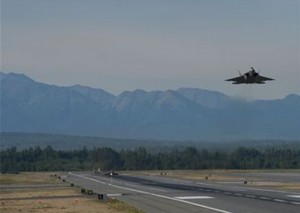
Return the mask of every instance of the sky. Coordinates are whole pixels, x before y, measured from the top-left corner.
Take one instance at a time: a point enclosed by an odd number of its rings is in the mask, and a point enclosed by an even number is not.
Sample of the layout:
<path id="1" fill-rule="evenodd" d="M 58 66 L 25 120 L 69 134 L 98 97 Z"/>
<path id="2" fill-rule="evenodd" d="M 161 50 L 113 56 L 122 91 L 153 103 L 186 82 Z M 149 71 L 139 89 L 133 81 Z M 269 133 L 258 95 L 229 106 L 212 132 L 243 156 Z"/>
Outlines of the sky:
<path id="1" fill-rule="evenodd" d="M 1 71 L 23 73 L 37 81 L 64 86 L 79 84 L 102 89 L 116 95 L 126 90 L 143 89 L 147 91 L 158 90 L 177 89 L 183 87 L 199 88 L 218 91 L 231 96 L 249 99 L 273 99 L 282 98 L 291 93 L 300 94 L 300 0 L 134 0 L 1 0 Z M 262 75 L 276 79 L 263 85 L 233 85 L 224 79 L 238 76 L 238 70 L 243 73 L 249 70 L 252 65 Z"/>

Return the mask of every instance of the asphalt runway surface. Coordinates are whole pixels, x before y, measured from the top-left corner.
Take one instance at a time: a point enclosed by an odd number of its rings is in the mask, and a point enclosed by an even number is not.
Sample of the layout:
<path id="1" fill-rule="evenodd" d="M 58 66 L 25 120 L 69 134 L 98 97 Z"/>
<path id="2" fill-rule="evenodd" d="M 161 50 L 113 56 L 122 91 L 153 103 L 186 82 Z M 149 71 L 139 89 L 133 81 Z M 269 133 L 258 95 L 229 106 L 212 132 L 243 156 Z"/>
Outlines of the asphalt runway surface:
<path id="1" fill-rule="evenodd" d="M 86 189 L 90 189 L 99 194 L 103 194 L 109 197 L 115 197 L 120 200 L 124 201 L 148 213 L 168 212 L 169 213 L 196 212 L 220 212 L 225 213 L 229 212 L 256 213 L 265 213 L 269 212 L 276 213 L 300 213 L 300 191 L 288 191 L 269 189 L 256 188 L 249 185 L 244 185 L 241 183 L 227 183 L 207 181 L 197 181 L 181 179 L 174 179 L 169 177 L 159 176 L 150 176 L 123 174 L 111 177 L 95 174 L 91 172 L 70 172 L 66 174 L 62 174 L 62 178 L 79 186 Z M 287 181 L 299 176 L 293 174 L 284 176 L 282 174 L 276 177 L 272 174 L 257 173 L 256 176 L 263 175 L 275 182 L 277 177 L 282 178 Z"/>

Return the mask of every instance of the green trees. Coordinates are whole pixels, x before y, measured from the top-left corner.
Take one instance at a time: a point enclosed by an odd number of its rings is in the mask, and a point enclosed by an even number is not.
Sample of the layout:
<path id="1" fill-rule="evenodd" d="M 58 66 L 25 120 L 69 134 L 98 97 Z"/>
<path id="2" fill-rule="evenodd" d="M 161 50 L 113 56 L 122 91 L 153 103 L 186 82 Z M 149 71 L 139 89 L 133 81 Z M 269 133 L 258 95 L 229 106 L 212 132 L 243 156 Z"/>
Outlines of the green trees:
<path id="1" fill-rule="evenodd" d="M 15 147 L 9 148 L 0 152 L 0 164 L 2 173 L 12 173 L 24 171 L 54 171 L 77 170 L 91 170 L 97 168 L 104 170 L 144 170 L 155 169 L 159 170 L 174 169 L 300 169 L 300 150 L 295 148 L 274 148 L 262 150 L 258 150 L 253 148 L 240 147 L 233 151 L 207 151 L 205 148 L 200 150 L 194 147 L 190 147 L 179 149 L 173 148 L 172 150 L 152 153 L 142 146 L 133 150 L 124 150 L 118 151 L 105 147 L 91 149 L 83 148 L 78 150 L 66 151 L 59 151 L 55 150 L 50 146 L 43 149 L 39 147 L 19 150 Z"/>

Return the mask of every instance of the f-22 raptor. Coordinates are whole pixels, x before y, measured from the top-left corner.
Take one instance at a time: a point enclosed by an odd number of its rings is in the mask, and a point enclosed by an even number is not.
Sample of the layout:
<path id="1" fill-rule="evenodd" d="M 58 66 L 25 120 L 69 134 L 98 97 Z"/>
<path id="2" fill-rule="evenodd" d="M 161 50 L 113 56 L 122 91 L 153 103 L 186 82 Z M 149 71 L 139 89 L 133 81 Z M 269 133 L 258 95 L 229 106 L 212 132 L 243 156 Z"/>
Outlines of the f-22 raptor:
<path id="1" fill-rule="evenodd" d="M 249 72 L 243 74 L 242 76 L 241 72 L 239 77 L 237 77 L 225 80 L 226 81 L 233 81 L 232 85 L 233 84 L 265 84 L 265 81 L 268 81 L 275 80 L 273 79 L 259 75 L 259 73 L 255 71 L 255 70 L 252 66 L 251 69 Z"/>

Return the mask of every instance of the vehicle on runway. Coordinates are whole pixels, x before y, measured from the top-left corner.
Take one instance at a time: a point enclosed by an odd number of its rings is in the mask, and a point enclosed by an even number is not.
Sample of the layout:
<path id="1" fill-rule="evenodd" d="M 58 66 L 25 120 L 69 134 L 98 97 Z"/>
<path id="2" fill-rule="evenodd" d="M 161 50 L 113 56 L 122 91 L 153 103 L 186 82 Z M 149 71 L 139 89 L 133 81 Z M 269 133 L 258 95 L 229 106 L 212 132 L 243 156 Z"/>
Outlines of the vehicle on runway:
<path id="1" fill-rule="evenodd" d="M 274 80 L 274 79 L 262 76 L 257 72 L 255 70 L 252 66 L 251 69 L 251 70 L 243 74 L 243 76 L 239 71 L 240 75 L 241 76 L 237 77 L 224 80 L 227 81 L 233 81 L 232 85 L 233 84 L 265 84 L 265 81 L 269 81 Z"/>

